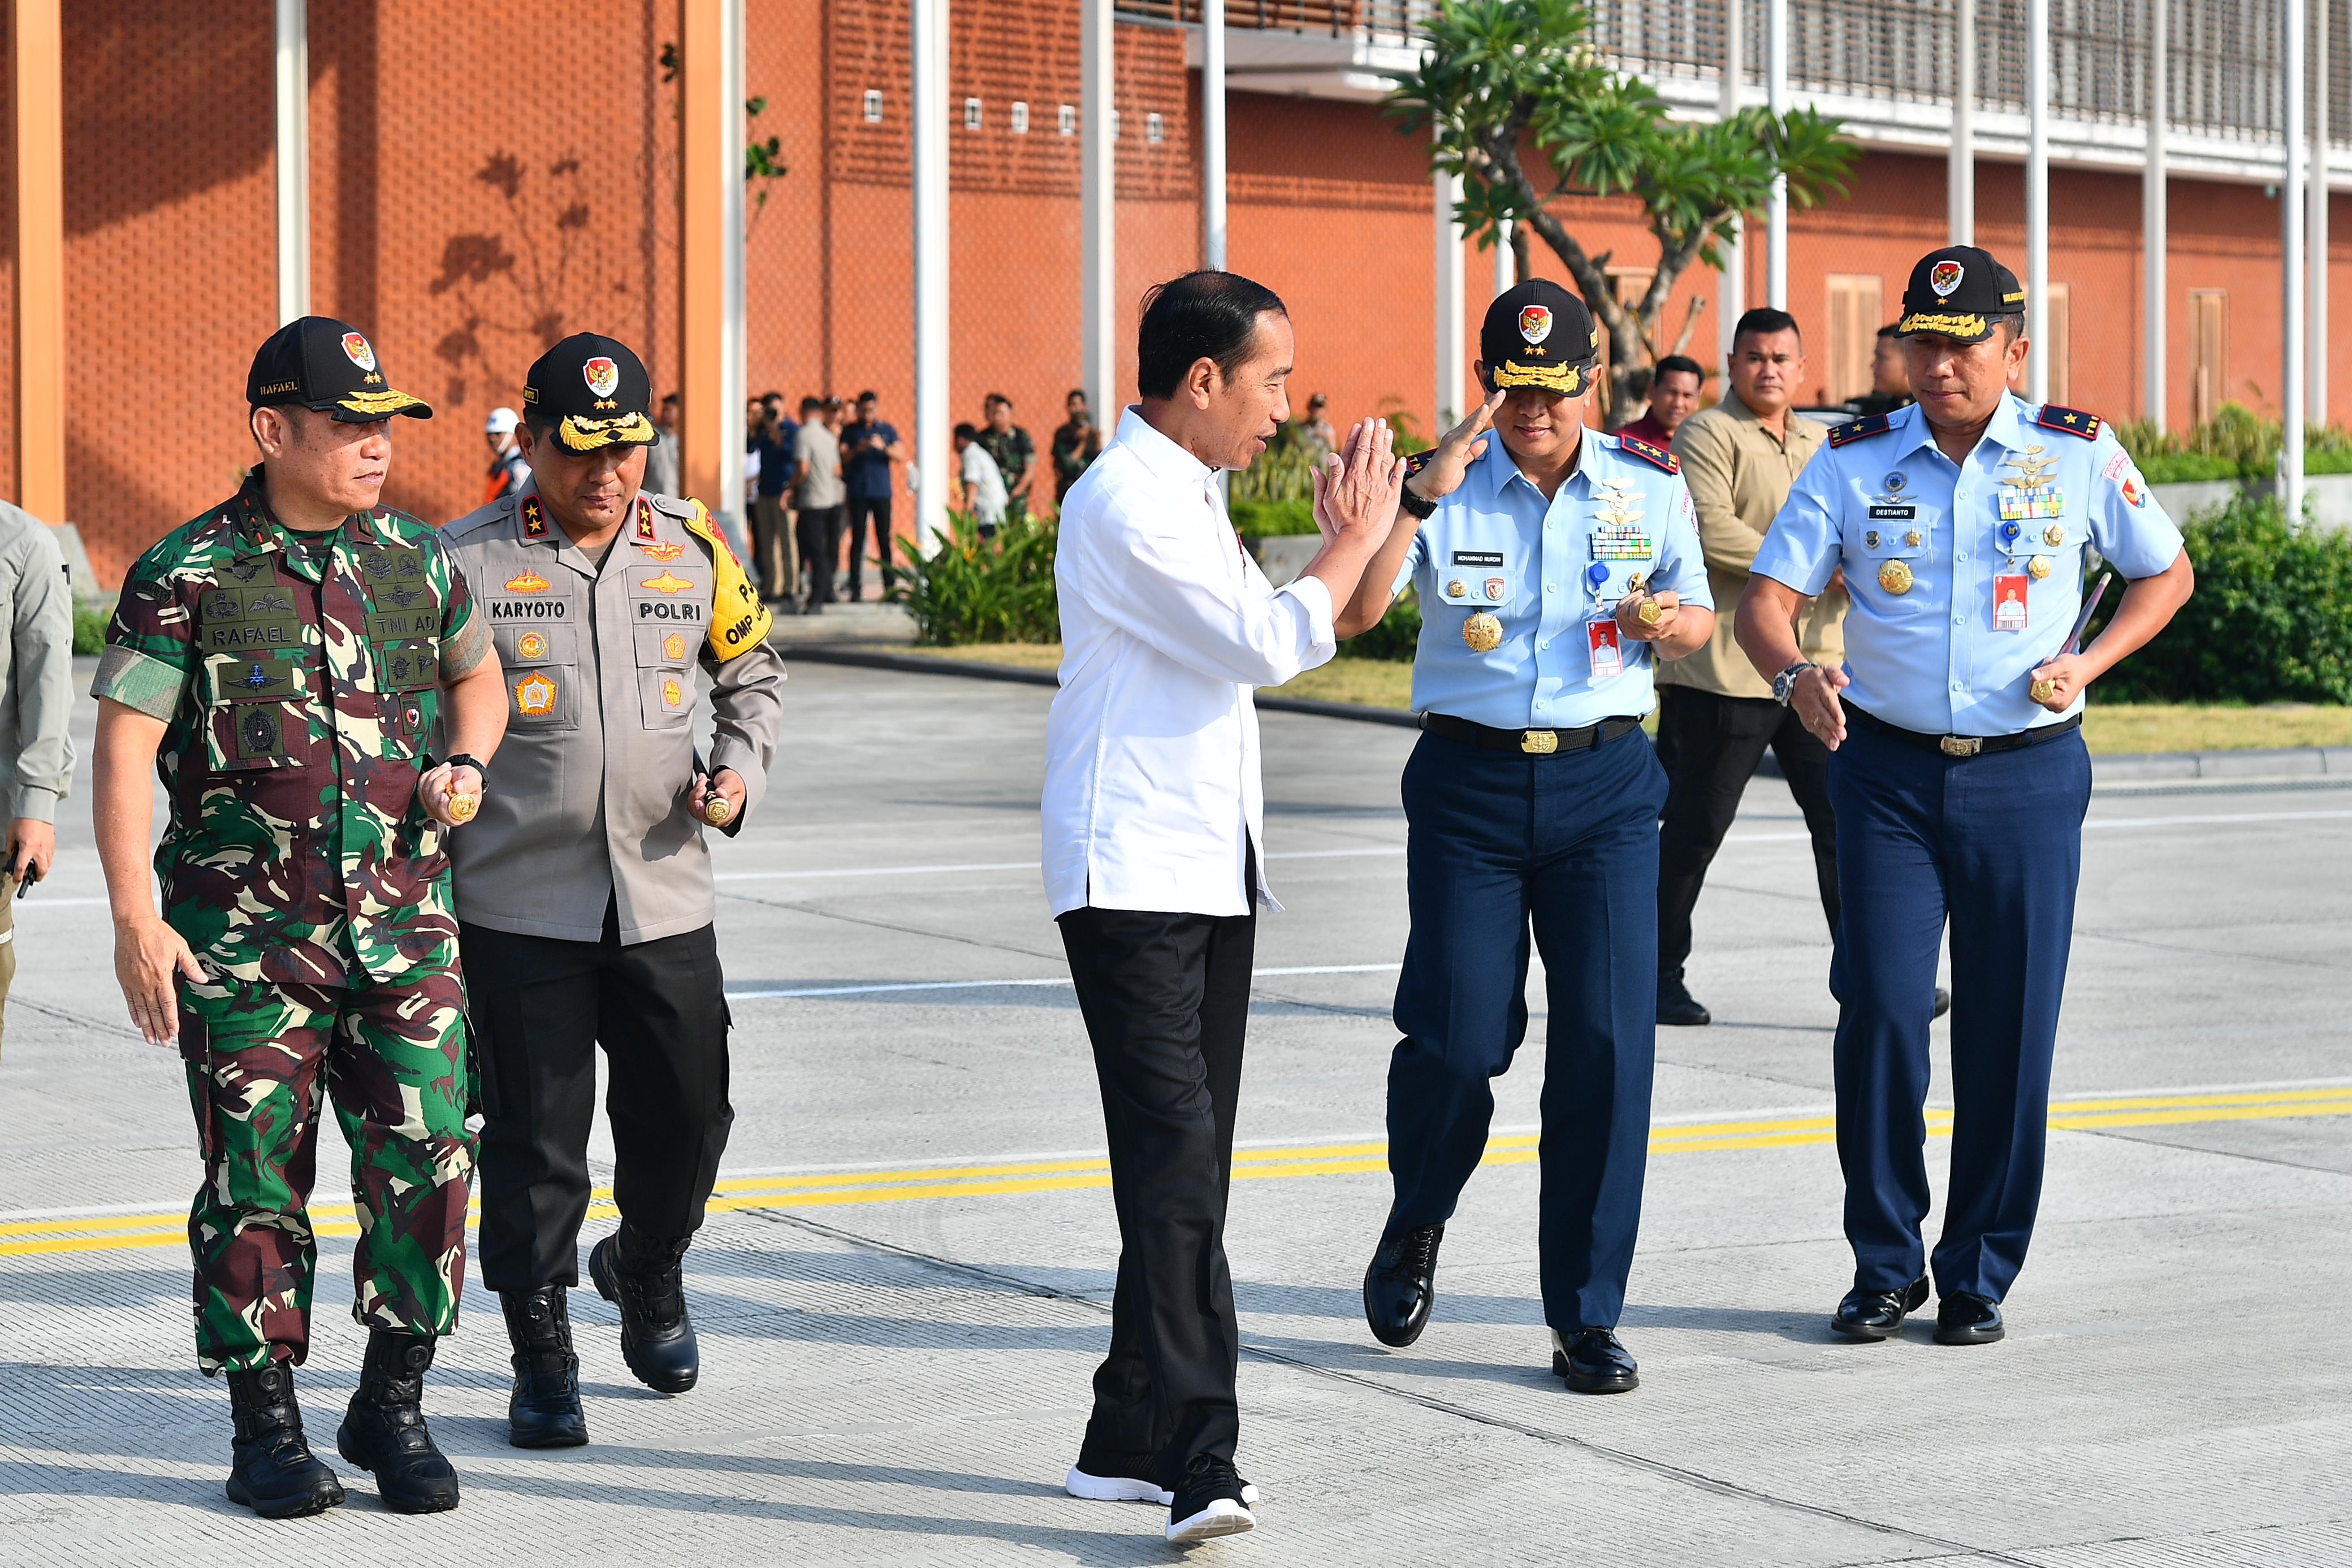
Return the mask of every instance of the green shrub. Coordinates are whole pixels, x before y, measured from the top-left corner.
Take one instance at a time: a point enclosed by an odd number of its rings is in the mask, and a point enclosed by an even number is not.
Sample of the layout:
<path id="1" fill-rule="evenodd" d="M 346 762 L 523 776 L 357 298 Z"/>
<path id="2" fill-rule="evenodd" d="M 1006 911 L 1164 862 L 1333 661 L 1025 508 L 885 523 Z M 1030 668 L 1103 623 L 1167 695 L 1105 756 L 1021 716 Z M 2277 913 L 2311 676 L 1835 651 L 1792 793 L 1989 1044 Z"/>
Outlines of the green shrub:
<path id="1" fill-rule="evenodd" d="M 2290 526 L 2277 499 L 2241 500 L 2192 517 L 2182 529 L 2196 577 L 2196 591 L 2165 632 L 2097 683 L 2096 695 L 2114 701 L 2352 702 L 2352 533 L 2320 531 L 2305 525 Z M 2101 618 L 2102 626 L 2119 597 L 2112 587 Z"/>
<path id="2" fill-rule="evenodd" d="M 1060 635 L 1054 570 L 1056 534 L 1054 523 L 1032 517 L 1003 525 L 992 538 L 982 538 L 970 516 L 951 511 L 948 534 L 929 559 L 921 556 L 913 538 L 898 541 L 905 558 L 900 580 L 886 596 L 904 605 L 916 624 L 919 643 L 937 647 L 984 643 L 1052 643 Z"/>
<path id="3" fill-rule="evenodd" d="M 106 631 L 111 615 L 106 611 L 79 606 L 73 610 L 73 653 L 77 655 L 97 655 L 103 653 Z"/>
<path id="4" fill-rule="evenodd" d="M 2262 418 L 2240 403 L 2224 402 L 2212 421 L 2184 434 L 2158 431 L 2147 420 L 2116 421 L 2109 425 L 2149 483 L 2160 483 L 2268 476 L 2276 474 L 2283 437 L 2281 423 Z M 2331 426 L 2307 426 L 2304 465 L 2308 476 L 2352 472 L 2352 434 Z"/>
<path id="5" fill-rule="evenodd" d="M 1339 656 L 1410 662 L 1414 656 L 1423 620 L 1414 591 L 1408 588 L 1396 601 L 1381 622 L 1356 638 L 1339 643 Z"/>
<path id="6" fill-rule="evenodd" d="M 1311 498 L 1274 500 L 1235 499 L 1228 505 L 1228 515 L 1237 533 L 1247 538 L 1316 534 L 1318 530 L 1313 517 Z"/>

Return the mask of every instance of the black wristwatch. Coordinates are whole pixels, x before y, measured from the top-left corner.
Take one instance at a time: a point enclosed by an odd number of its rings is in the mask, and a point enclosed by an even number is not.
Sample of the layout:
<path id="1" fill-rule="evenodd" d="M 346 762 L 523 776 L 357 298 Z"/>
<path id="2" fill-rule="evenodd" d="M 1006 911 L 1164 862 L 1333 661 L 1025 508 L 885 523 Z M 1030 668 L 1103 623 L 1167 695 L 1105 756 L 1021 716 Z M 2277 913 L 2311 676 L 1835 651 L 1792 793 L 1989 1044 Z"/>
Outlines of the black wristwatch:
<path id="1" fill-rule="evenodd" d="M 1433 515 L 1437 502 L 1416 494 L 1411 487 L 1411 481 L 1428 465 L 1434 455 L 1434 448 L 1407 456 L 1405 481 L 1401 492 L 1400 503 L 1403 510 L 1417 519 L 1425 520 Z"/>
<path id="2" fill-rule="evenodd" d="M 1796 682 L 1805 671 L 1816 668 L 1815 664 L 1810 661 L 1801 660 L 1791 664 L 1774 676 L 1771 684 L 1773 698 L 1784 707 L 1790 703 Z"/>
<path id="3" fill-rule="evenodd" d="M 445 764 L 453 769 L 459 767 L 470 768 L 486 779 L 487 774 L 486 765 L 470 754 L 458 753 L 445 758 Z"/>

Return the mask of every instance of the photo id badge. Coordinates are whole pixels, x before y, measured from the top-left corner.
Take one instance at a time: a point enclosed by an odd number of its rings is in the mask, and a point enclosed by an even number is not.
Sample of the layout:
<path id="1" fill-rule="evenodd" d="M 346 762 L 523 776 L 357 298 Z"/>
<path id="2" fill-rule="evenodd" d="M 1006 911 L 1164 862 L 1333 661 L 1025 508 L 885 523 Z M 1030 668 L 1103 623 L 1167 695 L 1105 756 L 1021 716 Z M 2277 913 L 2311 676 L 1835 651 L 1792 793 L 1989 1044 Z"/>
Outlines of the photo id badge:
<path id="1" fill-rule="evenodd" d="M 1589 621 L 1587 627 L 1592 675 L 1595 680 L 1614 678 L 1623 674 L 1623 660 L 1620 639 L 1620 628 L 1614 620 Z"/>
<path id="2" fill-rule="evenodd" d="M 2027 594 L 2030 579 L 2022 573 L 1997 575 L 1994 580 L 1993 626 L 1996 631 L 2023 632 L 2028 627 Z"/>

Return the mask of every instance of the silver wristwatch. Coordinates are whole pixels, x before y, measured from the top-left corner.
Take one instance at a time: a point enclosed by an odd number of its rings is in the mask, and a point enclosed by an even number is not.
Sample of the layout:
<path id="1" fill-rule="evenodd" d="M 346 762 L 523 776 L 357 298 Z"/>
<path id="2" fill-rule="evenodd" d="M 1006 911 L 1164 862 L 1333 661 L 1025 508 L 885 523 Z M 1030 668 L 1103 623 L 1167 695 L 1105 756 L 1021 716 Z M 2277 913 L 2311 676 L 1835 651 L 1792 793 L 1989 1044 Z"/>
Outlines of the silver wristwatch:
<path id="1" fill-rule="evenodd" d="M 1801 660 L 1790 665 L 1773 677 L 1771 685 L 1774 700 L 1785 707 L 1789 704 L 1796 682 L 1802 673 L 1816 667 L 1811 661 Z"/>

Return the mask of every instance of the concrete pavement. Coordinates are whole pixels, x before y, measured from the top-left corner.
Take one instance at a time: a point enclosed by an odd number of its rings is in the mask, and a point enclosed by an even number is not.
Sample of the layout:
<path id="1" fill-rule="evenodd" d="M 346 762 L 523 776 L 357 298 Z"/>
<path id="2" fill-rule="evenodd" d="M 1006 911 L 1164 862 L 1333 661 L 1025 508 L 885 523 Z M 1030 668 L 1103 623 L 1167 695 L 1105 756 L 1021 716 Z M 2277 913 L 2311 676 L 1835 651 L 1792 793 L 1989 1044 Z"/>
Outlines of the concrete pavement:
<path id="1" fill-rule="evenodd" d="M 1410 1352 L 1381 1350 L 1362 1328 L 1356 1285 L 1387 1200 L 1381 1150 L 1388 1008 L 1404 932 L 1398 776 L 1411 732 L 1301 716 L 1265 716 L 1270 875 L 1290 912 L 1264 921 L 1231 1242 L 1245 1339 L 1242 1468 L 1265 1491 L 1259 1531 L 1192 1555 L 1231 1563 L 2341 1564 L 2352 1559 L 2352 1362 L 2332 1310 L 2352 1289 L 2352 1066 L 2341 998 L 2352 946 L 2352 791 L 2184 783 L 2103 789 L 2092 810 L 2042 1226 L 1997 1347 L 1832 1343 L 1823 1321 L 1848 1278 L 1830 1131 L 1828 953 L 1798 816 L 1779 785 L 1759 781 L 1702 902 L 1692 986 L 1723 1022 L 1663 1035 L 1643 1243 L 1623 1331 L 1645 1379 L 1633 1396 L 1580 1400 L 1551 1380 L 1535 1284 L 1533 1134 L 1544 1017 L 1538 973 L 1529 1049 L 1498 1088 L 1497 1140 L 1446 1239 L 1437 1322 Z M 702 1387 L 674 1400 L 638 1388 L 621 1365 L 609 1307 L 576 1294 L 593 1445 L 550 1455 L 504 1446 L 505 1345 L 493 1303 L 476 1299 L 433 1377 L 426 1409 L 468 1489 L 456 1514 L 396 1520 L 349 1469 L 350 1506 L 316 1521 L 266 1525 L 226 1503 L 226 1397 L 190 1368 L 183 1224 L 195 1168 L 177 1063 L 131 1036 L 115 989 L 85 799 L 68 803 L 59 872 L 25 904 L 0 1088 L 0 1563 L 453 1559 L 487 1563 L 1160 1563 L 1159 1511 L 1061 1497 L 1102 1345 L 1116 1247 L 1090 1061 L 1034 867 L 1045 691 L 801 663 L 789 691 L 793 738 L 769 805 L 721 854 L 720 942 L 734 999 L 736 1124 L 719 1206 L 688 1267 L 706 1362 Z M 322 1152 L 318 1346 L 299 1382 L 322 1454 L 357 1371 L 339 1139 Z"/>

